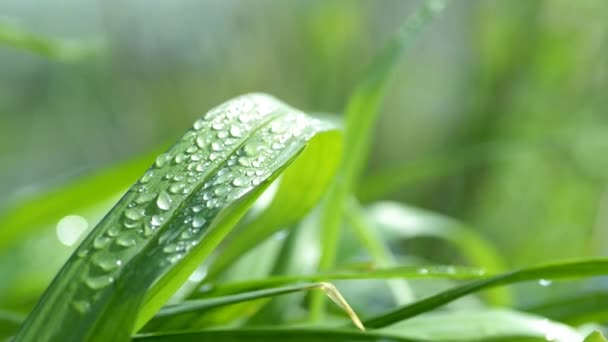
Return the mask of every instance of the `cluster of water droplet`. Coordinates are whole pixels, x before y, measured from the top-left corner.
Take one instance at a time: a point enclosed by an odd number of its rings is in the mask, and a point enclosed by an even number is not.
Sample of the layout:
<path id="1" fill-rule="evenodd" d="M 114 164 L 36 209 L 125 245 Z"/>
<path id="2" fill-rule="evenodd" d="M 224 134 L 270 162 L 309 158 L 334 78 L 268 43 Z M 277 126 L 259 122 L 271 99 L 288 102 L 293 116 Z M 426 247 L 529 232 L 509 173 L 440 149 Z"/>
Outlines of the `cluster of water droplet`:
<path id="1" fill-rule="evenodd" d="M 220 209 L 269 177 L 281 163 L 272 163 L 287 147 L 296 146 L 293 142 L 308 139 L 319 123 L 268 96 L 255 94 L 239 97 L 215 108 L 194 123 L 193 128 L 168 152 L 157 157 L 154 165 L 122 199 L 115 209 L 122 208 L 122 217 L 109 216 L 99 227 L 104 227 L 90 244 L 81 246 L 76 255 L 91 261 L 90 265 L 83 278 L 83 282 L 90 291 L 85 297 L 113 283 L 124 262 L 138 253 L 146 242 L 158 235 L 159 249 L 167 266 L 181 259 L 200 239 L 204 229 Z M 82 313 L 88 310 L 89 302 L 83 299 L 75 302 L 73 306 Z"/>

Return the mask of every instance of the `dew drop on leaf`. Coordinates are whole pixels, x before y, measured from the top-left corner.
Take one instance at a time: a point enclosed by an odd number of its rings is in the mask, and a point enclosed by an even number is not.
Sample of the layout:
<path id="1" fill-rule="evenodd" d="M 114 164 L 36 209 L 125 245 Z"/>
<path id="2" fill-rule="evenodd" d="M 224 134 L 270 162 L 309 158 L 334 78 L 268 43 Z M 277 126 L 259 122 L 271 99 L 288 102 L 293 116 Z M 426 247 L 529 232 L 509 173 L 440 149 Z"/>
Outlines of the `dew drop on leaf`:
<path id="1" fill-rule="evenodd" d="M 168 193 L 164 191 L 161 191 L 158 196 L 157 199 L 156 203 L 158 208 L 162 210 L 168 210 L 171 208 L 171 204 L 172 200 Z"/>

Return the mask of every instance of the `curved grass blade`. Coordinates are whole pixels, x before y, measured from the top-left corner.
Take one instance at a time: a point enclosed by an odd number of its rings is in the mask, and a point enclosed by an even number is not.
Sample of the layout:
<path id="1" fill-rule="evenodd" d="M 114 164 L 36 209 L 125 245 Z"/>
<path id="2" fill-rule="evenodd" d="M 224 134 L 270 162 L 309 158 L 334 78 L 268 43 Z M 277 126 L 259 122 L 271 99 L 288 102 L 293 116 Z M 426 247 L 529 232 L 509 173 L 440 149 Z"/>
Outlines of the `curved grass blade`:
<path id="1" fill-rule="evenodd" d="M 207 341 L 228 342 L 257 341 L 262 342 L 273 341 L 308 342 L 312 341 L 343 342 L 357 341 L 398 342 L 428 342 L 420 339 L 412 339 L 389 333 L 377 332 L 359 332 L 355 330 L 324 329 L 320 328 L 272 328 L 256 328 L 225 330 L 205 330 L 194 332 L 138 335 L 132 340 L 138 342 L 164 342 Z"/>
<path id="2" fill-rule="evenodd" d="M 14 27 L 4 24 L 0 24 L 0 45 L 9 46 L 19 50 L 26 51 L 46 58 L 63 62 L 73 62 L 81 60 L 99 53 L 100 47 L 82 42 L 74 42 L 54 40 L 45 37 L 41 37 Z"/>
<path id="3" fill-rule="evenodd" d="M 405 266 L 381 269 L 370 269 L 362 271 L 338 271 L 308 275 L 280 276 L 275 276 L 262 279 L 216 285 L 209 287 L 205 286 L 195 295 L 198 297 L 205 297 L 237 293 L 305 281 L 355 280 L 368 279 L 394 279 L 398 278 L 413 279 L 429 279 L 438 278 L 462 280 L 463 279 L 475 279 L 487 277 L 484 269 L 473 267 L 469 267 L 445 265 L 432 265 L 423 267 Z"/>
<path id="4" fill-rule="evenodd" d="M 45 293 L 19 332 L 16 341 L 81 340 L 124 340 L 151 318 L 238 221 L 256 198 L 299 154 L 306 153 L 305 145 L 316 143 L 316 139 L 326 133 L 336 137 L 333 126 L 312 118 L 266 95 L 254 94 L 236 98 L 211 110 L 167 152 L 158 156 L 155 163 L 84 240 Z M 273 132 L 272 125 L 281 125 L 288 128 L 280 133 Z"/>
<path id="5" fill-rule="evenodd" d="M 364 166 L 370 146 L 371 134 L 389 78 L 399 59 L 418 35 L 419 31 L 444 9 L 446 1 L 440 0 L 426 1 L 420 8 L 407 18 L 404 24 L 380 54 L 373 61 L 363 80 L 355 89 L 349 99 L 345 111 L 346 120 L 345 135 L 345 149 L 336 180 L 330 188 L 326 198 L 325 204 L 322 208 L 321 223 L 323 234 L 319 271 L 327 271 L 333 267 L 337 250 L 337 245 L 342 217 L 348 197 L 354 190 L 354 185 Z M 311 318 L 319 319 L 324 310 L 324 304 L 323 297 L 313 296 L 311 304 Z"/>
<path id="6" fill-rule="evenodd" d="M 587 277 L 599 276 L 608 274 L 608 259 L 589 259 L 591 260 L 571 261 L 527 268 L 506 273 L 485 279 L 474 281 L 464 285 L 447 290 L 387 313 L 374 317 L 364 321 L 364 326 L 372 328 L 381 328 L 432 310 L 462 297 L 485 289 L 508 284 L 533 280 L 546 279 L 571 279 Z"/>
<path id="7" fill-rule="evenodd" d="M 216 308 L 228 305 L 286 294 L 297 292 L 316 290 L 320 290 L 324 293 L 346 312 L 357 327 L 361 330 L 365 330 L 356 314 L 339 292 L 333 284 L 323 282 L 317 283 L 310 283 L 280 287 L 266 289 L 207 299 L 191 300 L 176 304 L 163 307 L 150 323 L 153 324 L 158 321 L 188 313 L 195 313 L 200 314 Z"/>

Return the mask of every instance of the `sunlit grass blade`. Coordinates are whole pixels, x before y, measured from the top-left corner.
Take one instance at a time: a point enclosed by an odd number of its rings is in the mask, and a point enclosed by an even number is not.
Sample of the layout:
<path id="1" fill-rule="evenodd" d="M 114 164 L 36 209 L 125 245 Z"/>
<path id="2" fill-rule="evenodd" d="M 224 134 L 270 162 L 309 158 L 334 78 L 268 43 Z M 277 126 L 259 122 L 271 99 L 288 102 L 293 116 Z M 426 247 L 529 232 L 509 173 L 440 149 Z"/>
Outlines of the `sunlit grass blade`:
<path id="1" fill-rule="evenodd" d="M 227 245 L 220 255 L 210 266 L 207 279 L 213 278 L 216 274 L 225 269 L 247 251 L 266 239 L 279 230 L 295 223 L 313 208 L 319 201 L 334 175 L 340 159 L 342 144 L 337 143 L 343 141 L 329 133 L 319 137 L 319 143 L 307 147 L 307 153 L 299 158 L 282 174 L 278 188 L 270 205 L 257 217 L 243 228 Z M 286 129 L 277 126 L 276 130 Z M 342 134 L 336 131 L 332 134 Z"/>
<path id="2" fill-rule="evenodd" d="M 399 58 L 410 45 L 418 35 L 419 31 L 427 25 L 445 6 L 445 1 L 439 0 L 431 0 L 426 2 L 410 16 L 406 19 L 405 23 L 383 50 L 372 62 L 363 79 L 354 90 L 349 99 L 345 111 L 346 120 L 345 131 L 345 146 L 343 155 L 336 179 L 329 191 L 322 208 L 321 226 L 323 227 L 323 234 L 319 271 L 327 271 L 333 267 L 339 236 L 339 229 L 347 199 L 354 189 L 354 185 L 364 166 L 370 146 L 371 132 L 379 112 L 380 105 L 392 71 L 396 66 Z M 311 307 L 312 319 L 318 319 L 323 312 L 323 297 L 313 296 Z"/>
<path id="3" fill-rule="evenodd" d="M 347 313 L 354 323 L 360 330 L 364 330 L 360 320 L 352 309 L 336 288 L 332 284 L 324 282 L 318 283 L 310 283 L 280 287 L 242 293 L 206 299 L 191 300 L 176 304 L 163 307 L 150 323 L 154 325 L 156 321 L 160 321 L 184 314 L 191 313 L 201 314 L 210 310 L 228 305 L 286 294 L 297 292 L 316 290 L 322 291 Z"/>
<path id="4" fill-rule="evenodd" d="M 5 24 L 0 24 L 0 45 L 8 46 L 19 50 L 24 51 L 47 58 L 63 62 L 73 62 L 84 59 L 99 53 L 100 47 L 89 43 L 81 42 L 61 41 L 39 36 L 25 31 L 16 27 Z"/>
<path id="5" fill-rule="evenodd" d="M 211 110 L 167 152 L 158 156 L 152 168 L 133 186 L 81 244 L 55 279 L 21 329 L 16 341 L 78 340 L 124 340 L 151 318 L 238 221 L 261 192 L 299 155 L 307 153 L 305 147 L 316 142 L 318 137 L 329 134 L 336 138 L 334 126 L 312 118 L 266 95 L 252 94 L 234 99 Z M 278 133 L 272 128 L 277 124 L 287 128 Z"/>
<path id="6" fill-rule="evenodd" d="M 357 341 L 370 341 L 421 342 L 426 342 L 425 340 L 402 337 L 395 334 L 379 332 L 359 332 L 355 330 L 323 329 L 321 328 L 281 328 L 273 327 L 269 328 L 256 328 L 225 330 L 207 330 L 192 332 L 186 332 L 159 334 L 137 335 L 133 341 L 142 342 L 165 342 L 206 341 L 229 342 L 256 341 L 260 342 L 273 341 L 307 342 L 316 341 L 338 342 Z"/>
<path id="7" fill-rule="evenodd" d="M 523 269 L 509 272 L 486 279 L 479 280 L 441 292 L 437 294 L 389 312 L 369 319 L 364 322 L 364 326 L 372 328 L 381 328 L 432 310 L 462 297 L 488 288 L 520 282 L 543 279 L 573 279 L 587 277 L 599 276 L 608 274 L 608 259 L 590 259 L 592 260 L 573 261 L 551 264 Z"/>
<path id="8" fill-rule="evenodd" d="M 601 332 L 597 331 L 594 331 L 585 338 L 583 342 L 607 342 L 608 340 L 603 336 Z"/>
<path id="9" fill-rule="evenodd" d="M 475 279 L 487 277 L 484 269 L 474 267 L 470 267 L 446 265 L 431 265 L 427 266 L 404 266 L 381 269 L 366 269 L 358 271 L 351 270 L 337 271 L 306 275 L 297 275 L 273 276 L 262 279 L 257 279 L 239 282 L 220 284 L 214 286 L 202 288 L 200 292 L 196 293 L 196 297 L 202 297 L 213 296 L 236 293 L 271 287 L 305 281 L 359 280 L 364 279 L 432 279 L 437 278 L 461 280 L 466 279 Z"/>
<path id="10" fill-rule="evenodd" d="M 575 329 L 565 324 L 548 320 L 544 317 L 507 309 L 478 309 L 472 310 L 437 312 L 431 313 L 407 320 L 380 330 L 383 331 L 397 333 L 406 333 L 410 336 L 436 341 L 459 341 L 466 342 L 481 339 L 492 339 L 518 336 L 523 337 L 534 337 L 541 338 L 546 341 L 565 342 L 580 341 L 584 337 Z"/>

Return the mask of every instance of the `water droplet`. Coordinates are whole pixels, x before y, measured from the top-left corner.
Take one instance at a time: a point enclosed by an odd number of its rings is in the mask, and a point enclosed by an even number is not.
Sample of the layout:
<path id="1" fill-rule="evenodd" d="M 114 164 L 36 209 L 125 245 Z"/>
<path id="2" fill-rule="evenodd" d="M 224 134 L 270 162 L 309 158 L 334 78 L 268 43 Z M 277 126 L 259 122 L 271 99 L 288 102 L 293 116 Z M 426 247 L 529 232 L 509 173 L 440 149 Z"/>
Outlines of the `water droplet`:
<path id="1" fill-rule="evenodd" d="M 161 191 L 158 196 L 157 199 L 156 203 L 158 208 L 162 210 L 168 210 L 171 208 L 171 204 L 172 200 L 168 193 L 164 191 Z"/>
<path id="2" fill-rule="evenodd" d="M 170 244 L 169 244 L 163 248 L 163 252 L 168 253 L 175 253 L 183 250 L 184 248 L 185 247 L 181 245 L 176 243 L 172 243 Z"/>
<path id="3" fill-rule="evenodd" d="M 224 195 L 226 193 L 231 189 L 227 186 L 219 186 L 214 189 L 214 194 L 218 196 Z"/>
<path id="4" fill-rule="evenodd" d="M 249 158 L 242 156 L 238 158 L 238 163 L 243 166 L 247 167 L 251 166 L 251 162 L 250 162 Z"/>
<path id="5" fill-rule="evenodd" d="M 95 254 L 93 258 L 93 262 L 98 266 L 105 271 L 110 271 L 115 269 L 121 266 L 122 261 L 111 254 L 105 251 Z"/>
<path id="6" fill-rule="evenodd" d="M 203 156 L 199 153 L 197 153 L 193 155 L 192 154 L 191 159 L 193 161 L 199 161 L 203 159 Z"/>
<path id="7" fill-rule="evenodd" d="M 196 142 L 195 140 L 197 146 L 202 149 L 205 148 L 206 144 L 205 139 L 201 136 L 200 136 L 196 138 Z"/>
<path id="8" fill-rule="evenodd" d="M 165 153 L 158 156 L 155 162 L 155 164 L 158 168 L 162 168 L 165 165 L 172 159 L 171 155 L 167 153 Z"/>
<path id="9" fill-rule="evenodd" d="M 129 209 L 125 210 L 124 215 L 127 218 L 131 220 L 136 221 L 142 218 L 144 214 L 143 211 L 144 210 L 133 208 L 131 209 Z"/>
<path id="10" fill-rule="evenodd" d="M 220 130 L 224 128 L 224 123 L 220 121 L 219 121 L 212 123 L 212 129 L 216 130 Z"/>
<path id="11" fill-rule="evenodd" d="M 223 148 L 221 144 L 218 142 L 216 141 L 211 144 L 211 148 L 212 150 L 218 152 L 216 151 L 221 151 Z"/>
<path id="12" fill-rule="evenodd" d="M 284 145 L 278 142 L 274 142 L 276 143 L 273 143 L 271 147 L 272 147 L 273 150 L 279 150 L 285 147 L 284 146 Z"/>
<path id="13" fill-rule="evenodd" d="M 197 206 L 192 207 L 192 211 L 195 213 L 197 213 L 201 211 L 202 211 L 203 207 L 201 205 L 197 205 Z"/>
<path id="14" fill-rule="evenodd" d="M 58 238 L 61 243 L 67 246 L 71 246 L 75 244 L 80 238 L 87 229 L 89 225 L 87 220 L 83 217 L 78 215 L 69 215 L 62 218 L 58 223 L 56 229 L 56 233 Z"/>
<path id="15" fill-rule="evenodd" d="M 90 288 L 94 290 L 97 290 L 105 287 L 109 285 L 114 282 L 114 278 L 110 276 L 106 275 L 100 275 L 102 276 L 91 277 L 87 277 L 85 281 L 86 285 Z"/>
<path id="16" fill-rule="evenodd" d="M 153 170 L 149 170 L 141 177 L 140 182 L 141 183 L 146 183 L 150 181 L 150 179 L 154 176 L 154 172 Z"/>
<path id="17" fill-rule="evenodd" d="M 81 258 L 82 258 L 88 255 L 89 252 L 88 249 L 81 249 L 77 251 L 76 255 Z"/>
<path id="18" fill-rule="evenodd" d="M 198 151 L 198 148 L 196 146 L 192 145 L 193 146 L 189 146 L 186 150 L 186 153 L 190 154 L 194 153 Z"/>
<path id="19" fill-rule="evenodd" d="M 271 128 L 270 129 L 272 133 L 280 133 L 284 132 L 286 128 L 284 124 L 280 121 L 276 121 L 271 124 Z"/>
<path id="20" fill-rule="evenodd" d="M 418 269 L 417 273 L 423 275 L 425 275 L 429 273 L 429 270 L 426 268 L 422 268 Z"/>
<path id="21" fill-rule="evenodd" d="M 186 154 L 180 153 L 175 156 L 174 161 L 176 164 L 180 164 L 186 160 L 187 158 Z"/>
<path id="22" fill-rule="evenodd" d="M 219 156 L 219 154 L 214 152 L 212 152 L 209 156 L 209 160 L 212 161 L 216 160 Z M 198 170 L 201 171 L 203 170 Z"/>
<path id="23" fill-rule="evenodd" d="M 153 217 L 152 215 L 150 222 L 152 226 L 160 226 L 164 221 L 164 217 L 163 217 L 159 215 L 154 215 Z"/>
<path id="24" fill-rule="evenodd" d="M 185 184 L 181 183 L 175 183 L 177 184 L 172 184 L 169 188 L 169 192 L 173 194 L 176 194 L 182 191 L 185 186 Z"/>
<path id="25" fill-rule="evenodd" d="M 119 235 L 120 231 L 121 230 L 117 227 L 115 226 L 111 227 L 110 227 L 107 232 L 107 235 L 111 237 L 115 237 Z"/>
<path id="26" fill-rule="evenodd" d="M 152 192 L 147 192 L 149 193 L 143 193 L 136 197 L 135 202 L 135 203 L 139 204 L 142 204 L 147 203 L 151 201 L 156 197 L 156 193 Z"/>
<path id="27" fill-rule="evenodd" d="M 119 246 L 128 247 L 134 246 L 137 242 L 137 241 L 134 235 L 130 234 L 124 234 L 122 235 L 121 235 L 116 238 L 116 242 Z"/>
<path id="28" fill-rule="evenodd" d="M 109 237 L 104 236 L 100 235 L 95 238 L 93 243 L 94 247 L 94 248 L 99 249 L 105 248 L 108 245 L 111 240 Z"/>
<path id="29" fill-rule="evenodd" d="M 125 219 L 123 222 L 124 227 L 128 229 L 130 229 L 135 228 L 139 226 L 139 222 L 138 221 L 134 221 L 129 219 Z"/>
<path id="30" fill-rule="evenodd" d="M 193 127 L 195 130 L 199 130 L 202 129 L 205 123 L 203 119 L 199 119 L 194 122 Z"/>
<path id="31" fill-rule="evenodd" d="M 192 221 L 192 226 L 195 228 L 201 228 L 206 222 L 205 218 L 199 215 L 200 216 L 195 216 Z"/>
<path id="32" fill-rule="evenodd" d="M 217 137 L 221 139 L 223 139 L 227 137 L 228 135 L 229 134 L 225 131 L 220 131 L 217 133 Z"/>
<path id="33" fill-rule="evenodd" d="M 247 179 L 243 177 L 236 177 L 232 182 L 233 185 L 237 187 L 241 187 L 247 184 Z"/>
<path id="34" fill-rule="evenodd" d="M 240 137 L 242 137 L 242 132 L 241 128 L 235 125 L 232 125 L 230 128 L 230 135 L 237 138 Z"/>
<path id="35" fill-rule="evenodd" d="M 87 313 L 90 309 L 90 304 L 88 301 L 82 300 L 78 300 L 80 301 L 76 301 L 72 304 L 74 308 L 75 309 L 79 312 L 83 314 Z"/>
<path id="36" fill-rule="evenodd" d="M 259 142 L 255 141 L 251 142 L 250 142 L 244 146 L 244 150 L 245 154 L 251 157 L 257 156 L 262 148 L 262 146 Z"/>
<path id="37" fill-rule="evenodd" d="M 538 284 L 541 286 L 546 287 L 551 285 L 552 283 L 552 281 L 547 279 L 539 279 Z"/>

